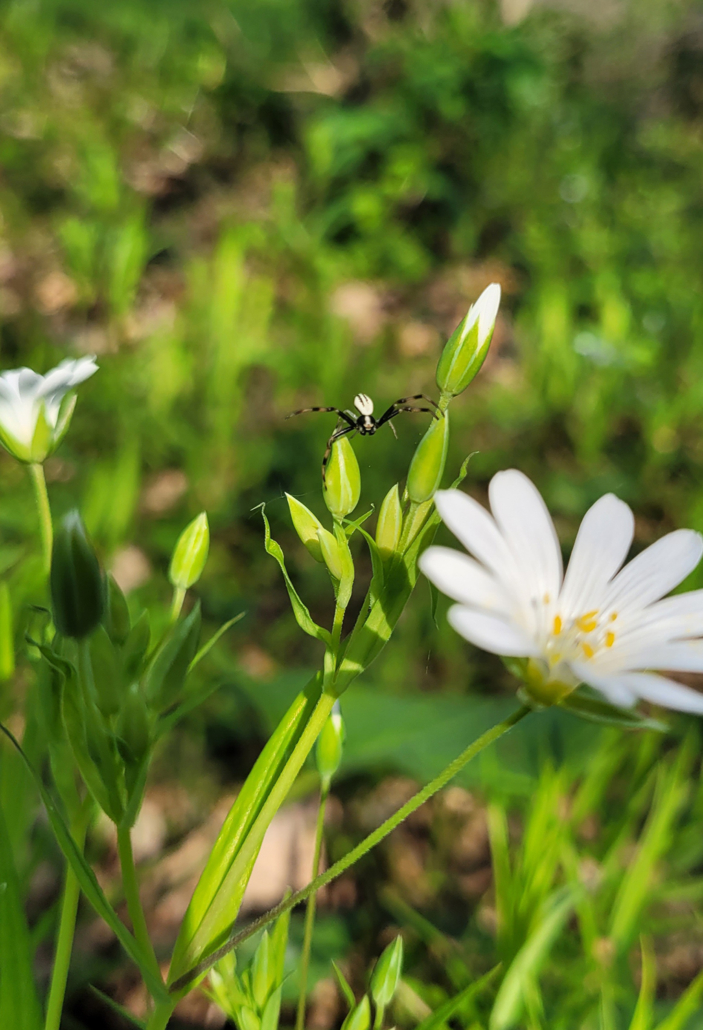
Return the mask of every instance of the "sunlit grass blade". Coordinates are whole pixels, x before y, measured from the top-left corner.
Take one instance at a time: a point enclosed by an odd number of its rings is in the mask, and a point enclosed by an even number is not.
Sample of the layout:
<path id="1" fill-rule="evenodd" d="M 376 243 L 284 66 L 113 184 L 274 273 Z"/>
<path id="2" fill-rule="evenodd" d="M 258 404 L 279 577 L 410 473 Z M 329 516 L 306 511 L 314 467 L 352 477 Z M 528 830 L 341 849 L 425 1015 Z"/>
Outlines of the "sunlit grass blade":
<path id="1" fill-rule="evenodd" d="M 416 1030 L 440 1030 L 464 1005 L 475 997 L 495 980 L 502 966 L 498 965 L 478 980 L 470 984 L 444 1003 L 430 1015 L 417 1025 Z"/>
<path id="2" fill-rule="evenodd" d="M 146 1023 L 134 1016 L 130 1011 L 90 983 L 89 988 L 91 992 L 125 1021 L 137 1027 L 141 1030 L 146 1030 Z"/>
<path id="3" fill-rule="evenodd" d="M 135 939 L 122 922 L 110 904 L 98 882 L 92 869 L 76 845 L 67 822 L 41 778 L 28 761 L 18 742 L 7 728 L 0 723 L 0 730 L 4 733 L 23 756 L 32 775 L 43 802 L 56 839 L 65 857 L 70 864 L 84 894 L 97 913 L 109 926 L 126 952 L 139 968 L 150 992 L 155 999 L 169 1000 L 164 984 L 152 974 L 149 956 L 144 954 Z"/>
<path id="4" fill-rule="evenodd" d="M 542 966 L 574 906 L 575 894 L 574 889 L 566 888 L 555 893 L 535 929 L 517 955 L 508 969 L 498 992 L 491 1015 L 489 1025 L 490 1030 L 507 1030 L 518 1025 L 524 1008 L 526 994 L 531 983 L 535 983 Z"/>
<path id="5" fill-rule="evenodd" d="M 656 1030 L 684 1030 L 688 1027 L 689 1021 L 696 1013 L 700 1014 L 703 995 L 703 971 L 693 981 L 679 999 L 670 1013 L 656 1028 Z"/>
<path id="6" fill-rule="evenodd" d="M 34 981 L 33 964 L 33 951 L 24 908 L 23 898 L 10 847 L 10 842 L 2 810 L 0 807 L 0 1027 L 16 1030 L 39 1030 L 42 1024 L 41 1009 Z"/>
<path id="7" fill-rule="evenodd" d="M 656 960 L 651 941 L 648 937 L 642 936 L 640 941 L 641 949 L 641 984 L 638 999 L 629 1030 L 651 1030 L 654 1017 L 654 1011 L 653 1006 L 656 988 Z"/>

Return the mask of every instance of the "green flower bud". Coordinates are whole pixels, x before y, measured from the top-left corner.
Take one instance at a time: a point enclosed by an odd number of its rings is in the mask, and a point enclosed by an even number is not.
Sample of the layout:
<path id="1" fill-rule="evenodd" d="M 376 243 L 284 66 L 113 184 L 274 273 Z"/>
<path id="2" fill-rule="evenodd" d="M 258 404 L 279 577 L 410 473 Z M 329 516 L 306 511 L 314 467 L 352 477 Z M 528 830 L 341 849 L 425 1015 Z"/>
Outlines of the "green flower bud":
<path id="1" fill-rule="evenodd" d="M 442 392 L 454 396 L 462 392 L 474 378 L 484 361 L 490 345 L 501 296 L 501 290 L 499 284 L 494 283 L 487 287 L 454 332 L 445 346 L 437 367 L 436 382 Z"/>
<path id="2" fill-rule="evenodd" d="M 201 512 L 185 529 L 180 536 L 172 555 L 169 571 L 169 580 L 176 589 L 186 590 L 195 584 L 201 575 L 208 556 L 209 546 L 209 526 L 206 512 Z"/>
<path id="3" fill-rule="evenodd" d="M 449 439 L 449 425 L 448 414 L 446 411 L 443 416 L 433 420 L 415 452 L 409 469 L 406 488 L 409 499 L 416 503 L 422 503 L 431 499 L 440 486 L 446 461 Z"/>
<path id="4" fill-rule="evenodd" d="M 128 762 L 136 764 L 141 760 L 146 753 L 150 745 L 150 729 L 148 708 L 137 683 L 133 683 L 126 691 L 117 725 L 118 741 L 123 758 Z"/>
<path id="5" fill-rule="evenodd" d="M 387 946 L 375 966 L 371 980 L 371 993 L 377 1007 L 384 1008 L 389 1004 L 395 995 L 402 971 L 403 953 L 403 941 L 401 936 L 397 936 L 393 942 Z"/>
<path id="6" fill-rule="evenodd" d="M 348 1015 L 344 1021 L 341 1030 L 369 1030 L 371 1022 L 371 1013 L 368 995 L 364 995 L 360 1002 L 356 1006 Z"/>
<path id="7" fill-rule="evenodd" d="M 330 458 L 325 475 L 324 499 L 330 512 L 337 518 L 344 518 L 354 510 L 359 500 L 361 486 L 359 465 L 354 451 L 347 437 L 342 437 L 333 444 Z"/>
<path id="8" fill-rule="evenodd" d="M 324 529 L 319 519 L 303 504 L 295 498 L 286 493 L 288 504 L 293 525 L 301 541 L 314 559 L 318 562 L 323 563 L 324 559 L 318 536 L 318 530 Z"/>
<path id="9" fill-rule="evenodd" d="M 97 558 L 87 535 L 79 513 L 74 509 L 64 517 L 54 539 L 50 577 L 50 589 L 54 622 L 59 633 L 66 637 L 81 638 L 92 632 L 101 621 L 104 608 L 104 585 Z"/>
<path id="10" fill-rule="evenodd" d="M 400 541 L 402 530 L 403 517 L 398 485 L 396 484 L 389 491 L 383 501 L 378 516 L 376 532 L 376 542 L 382 559 L 388 559 L 395 553 Z"/>
<path id="11" fill-rule="evenodd" d="M 126 599 L 124 595 L 111 573 L 106 575 L 107 587 L 106 607 L 104 615 L 103 623 L 109 637 L 114 644 L 121 647 L 128 638 L 131 627 L 131 622 Z"/>
<path id="12" fill-rule="evenodd" d="M 341 580 L 343 573 L 343 563 L 339 544 L 334 535 L 321 526 L 318 530 L 317 536 L 320 547 L 323 560 L 331 574 L 338 580 Z"/>
<path id="13" fill-rule="evenodd" d="M 321 731 L 317 741 L 316 750 L 316 761 L 319 774 L 324 788 L 328 789 L 331 781 L 341 763 L 345 731 L 339 701 L 336 701 L 331 713 Z"/>

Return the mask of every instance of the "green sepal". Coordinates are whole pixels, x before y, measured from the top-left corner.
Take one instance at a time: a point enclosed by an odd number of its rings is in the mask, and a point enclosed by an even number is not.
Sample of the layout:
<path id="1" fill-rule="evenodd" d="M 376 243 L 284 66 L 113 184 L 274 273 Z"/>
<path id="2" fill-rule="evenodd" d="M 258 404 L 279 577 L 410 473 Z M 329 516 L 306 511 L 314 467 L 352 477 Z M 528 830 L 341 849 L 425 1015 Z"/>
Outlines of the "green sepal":
<path id="1" fill-rule="evenodd" d="M 348 538 L 351 538 L 356 530 L 362 526 L 374 512 L 374 505 L 370 509 L 358 518 L 352 521 L 347 518 L 341 520 L 345 527 L 345 531 Z"/>
<path id="2" fill-rule="evenodd" d="M 145 693 L 148 703 L 158 711 L 163 711 L 178 701 L 182 691 L 190 665 L 197 651 L 201 625 L 200 603 L 198 602 L 186 618 L 180 621 L 172 628 L 153 659 L 145 678 Z"/>
<path id="3" fill-rule="evenodd" d="M 54 622 L 59 633 L 64 636 L 79 639 L 89 635 L 102 620 L 105 600 L 103 580 L 96 554 L 89 540 L 79 512 L 73 509 L 63 519 L 55 536 L 52 553 L 50 576 L 50 589 Z"/>
<path id="4" fill-rule="evenodd" d="M 265 505 L 260 505 L 265 530 L 265 539 L 264 544 L 266 552 L 276 560 L 282 572 L 295 618 L 298 624 L 303 631 L 328 646 L 331 644 L 331 639 L 328 631 L 314 622 L 308 609 L 302 601 L 294 587 L 286 569 L 283 551 L 279 544 L 271 538 L 269 522 L 265 514 Z"/>
<path id="5" fill-rule="evenodd" d="M 270 938 L 267 930 L 262 935 L 253 958 L 251 968 L 251 984 L 252 996 L 259 1011 L 263 1010 L 275 983 L 275 972 L 272 967 L 270 948 Z"/>
<path id="6" fill-rule="evenodd" d="M 346 609 L 351 598 L 355 575 L 355 570 L 347 536 L 343 526 L 335 519 L 334 528 L 334 536 L 338 544 L 341 569 L 341 575 L 337 592 L 337 604 L 342 608 Z"/>
<path id="7" fill-rule="evenodd" d="M 128 765 L 135 766 L 139 765 L 149 750 L 151 738 L 149 713 L 138 683 L 133 683 L 126 689 L 117 723 L 117 746 L 123 758 Z"/>
<path id="8" fill-rule="evenodd" d="M 122 647 L 130 634 L 131 626 L 130 614 L 125 596 L 111 573 L 107 573 L 106 578 L 106 602 L 103 623 L 108 636 L 114 645 Z"/>
<path id="9" fill-rule="evenodd" d="M 24 464 L 30 464 L 32 461 L 29 447 L 25 444 L 20 442 L 7 431 L 0 422 L 0 442 L 5 449 L 17 460 Z"/>
<path id="10" fill-rule="evenodd" d="M 140 675 L 149 646 L 150 640 L 150 627 L 148 614 L 145 609 L 140 615 L 132 627 L 122 649 L 122 660 L 125 679 L 128 681 Z"/>
<path id="11" fill-rule="evenodd" d="M 32 463 L 42 464 L 52 450 L 52 439 L 53 431 L 47 420 L 46 416 L 45 403 L 41 402 L 30 447 L 30 459 Z"/>
<path id="12" fill-rule="evenodd" d="M 77 401 L 77 394 L 73 392 L 65 395 L 61 402 L 57 421 L 52 435 L 51 454 L 57 449 L 67 432 L 70 425 Z"/>
<path id="13" fill-rule="evenodd" d="M 341 1030 L 369 1030 L 371 1022 L 371 1012 L 369 999 L 367 995 L 364 995 L 361 1000 L 352 1010 L 344 1020 Z"/>
<path id="14" fill-rule="evenodd" d="M 15 737 L 4 725 L 0 724 L 0 730 L 7 736 L 23 758 L 40 794 L 58 844 L 76 876 L 82 891 L 96 912 L 109 926 L 126 952 L 139 968 L 150 993 L 157 1002 L 167 1002 L 169 998 L 163 982 L 153 974 L 151 961 L 148 955 L 144 955 L 138 943 L 112 908 L 89 865 L 73 839 L 67 822 L 59 807 Z"/>
<path id="15" fill-rule="evenodd" d="M 659 720 L 645 716 L 634 709 L 622 709 L 604 700 L 587 686 L 583 685 L 560 701 L 558 706 L 589 720 L 625 729 L 646 729 L 664 733 L 669 732 L 669 726 Z"/>
<path id="16" fill-rule="evenodd" d="M 381 1008 L 388 1007 L 394 996 L 401 976 L 403 959 L 403 939 L 399 934 L 384 950 L 375 965 L 371 979 L 370 989 L 375 1005 Z"/>
<path id="17" fill-rule="evenodd" d="M 354 1008 L 356 1004 L 356 999 L 352 989 L 346 978 L 336 962 L 332 960 L 331 964 L 334 972 L 341 992 L 350 1009 Z"/>
<path id="18" fill-rule="evenodd" d="M 120 657 L 104 626 L 100 625 L 91 636 L 88 643 L 95 687 L 96 702 L 102 713 L 106 716 L 116 715 L 120 709 L 123 693 L 123 685 Z"/>

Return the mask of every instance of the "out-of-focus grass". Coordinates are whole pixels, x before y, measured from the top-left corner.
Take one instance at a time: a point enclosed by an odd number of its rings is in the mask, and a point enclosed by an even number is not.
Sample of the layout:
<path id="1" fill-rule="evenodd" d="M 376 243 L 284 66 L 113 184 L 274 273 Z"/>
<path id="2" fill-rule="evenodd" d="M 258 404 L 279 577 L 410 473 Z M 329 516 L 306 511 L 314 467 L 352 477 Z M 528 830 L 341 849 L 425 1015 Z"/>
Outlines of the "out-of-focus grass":
<path id="1" fill-rule="evenodd" d="M 314 615 L 326 613 L 325 576 L 310 564 L 287 523 L 284 489 L 321 508 L 319 464 L 330 427 L 324 415 L 284 423 L 284 414 L 306 403 L 346 406 L 360 389 L 385 404 L 406 393 L 429 390 L 440 345 L 481 289 L 493 279 L 503 284 L 504 302 L 489 361 L 453 415 L 452 466 L 474 450 L 468 486 L 479 495 L 493 471 L 514 464 L 535 478 L 568 541 L 588 503 L 611 488 L 636 509 L 638 547 L 676 525 L 702 526 L 703 274 L 703 40 L 694 2 L 651 2 L 571 11 L 541 5 L 510 25 L 493 2 L 333 3 L 322 0 L 226 0 L 104 4 L 13 0 L 0 11 L 0 358 L 3 368 L 26 363 L 43 371 L 69 352 L 98 352 L 101 372 L 82 389 L 71 433 L 47 470 L 56 512 L 79 502 L 105 560 L 134 585 L 133 601 L 167 599 L 165 572 L 171 547 L 188 517 L 206 506 L 213 530 L 212 556 L 200 586 L 205 615 L 214 622 L 248 610 L 226 653 L 212 656 L 208 675 L 221 677 L 225 689 L 184 731 L 234 756 L 233 776 L 248 762 L 276 693 L 274 671 L 313 662 L 312 644 L 296 635 L 276 568 L 263 554 L 259 516 L 249 510 L 262 499 Z M 613 1028 L 635 995 L 623 958 L 646 923 L 642 885 L 661 860 L 677 864 L 670 828 L 681 821 L 685 752 L 662 758 L 656 746 L 625 738 L 620 766 L 603 751 L 583 782 L 573 804 L 600 818 L 595 848 L 612 884 L 598 903 L 573 895 L 583 944 L 577 958 L 553 949 L 556 989 L 546 988 L 550 1025 L 576 1026 L 558 983 L 590 983 L 606 967 L 604 1011 Z M 422 587 L 374 673 L 374 688 L 391 715 L 420 730 L 412 691 L 494 695 L 509 687 L 498 661 L 478 655 L 433 621 Z M 27 554 L 36 537 L 32 497 L 23 471 L 2 455 L 0 513 L 1 715 L 15 711 L 32 675 L 23 662 L 15 679 L 6 644 L 9 614 L 19 647 L 42 572 Z M 498 949 L 506 962 L 527 946 L 536 911 L 576 876 L 564 825 L 549 808 L 550 791 L 566 789 L 558 771 L 542 780 L 521 847 L 553 828 L 560 842 L 539 886 L 511 866 L 504 906 L 521 896 L 524 911 L 506 914 Z M 423 431 L 422 417 L 409 416 L 391 433 L 355 442 L 363 472 L 363 503 L 378 503 Z M 481 786 L 497 803 L 530 793 L 535 781 L 522 765 L 484 763 Z M 380 735 L 353 774 L 392 766 L 420 776 L 434 761 L 418 744 L 415 767 Z M 30 810 L 21 792 L 3 788 L 17 846 Z M 607 805 L 606 781 L 646 783 L 629 806 Z M 545 733 L 532 746 L 558 763 L 573 737 Z M 695 870 L 701 804 L 695 803 L 681 831 Z M 616 843 L 641 842 L 634 866 L 644 873 L 625 881 Z M 376 733 L 381 716 L 361 693 L 359 710 Z M 532 983 L 522 999 L 539 1027 L 539 993 Z M 602 937 L 618 952 L 612 964 L 591 956 Z M 498 815 L 491 822 L 495 848 L 505 837 Z"/>

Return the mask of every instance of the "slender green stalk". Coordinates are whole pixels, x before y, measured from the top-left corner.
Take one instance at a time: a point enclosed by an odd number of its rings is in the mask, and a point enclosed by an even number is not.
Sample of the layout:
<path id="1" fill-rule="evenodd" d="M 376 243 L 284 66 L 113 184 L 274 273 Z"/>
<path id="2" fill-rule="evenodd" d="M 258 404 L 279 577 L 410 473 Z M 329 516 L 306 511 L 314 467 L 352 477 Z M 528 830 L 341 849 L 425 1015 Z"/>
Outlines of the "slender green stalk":
<path id="1" fill-rule="evenodd" d="M 220 888 L 224 897 L 235 895 L 237 886 L 246 875 L 250 864 L 257 854 L 271 821 L 285 800 L 332 709 L 335 702 L 335 696 L 323 693 L 280 775 L 277 779 L 235 858 Z M 212 940 L 222 935 L 224 928 L 217 925 L 221 917 L 217 906 L 212 906 L 204 917 L 189 946 L 190 959 L 205 949 Z M 208 969 L 210 960 L 204 960 Z M 183 981 L 182 976 L 177 982 Z"/>
<path id="2" fill-rule="evenodd" d="M 442 788 L 469 762 L 487 747 L 506 733 L 533 710 L 524 704 L 505 720 L 488 730 L 469 746 L 427 785 L 346 855 L 305 887 L 289 897 L 260 917 L 177 979 L 168 989 L 173 993 L 180 991 L 240 944 L 281 915 L 305 900 L 344 872 L 387 836 L 410 815 Z"/>
<path id="3" fill-rule="evenodd" d="M 186 594 L 185 589 L 175 587 L 174 589 L 170 616 L 171 622 L 176 622 L 180 615 Z"/>
<path id="4" fill-rule="evenodd" d="M 117 843 L 125 897 L 129 914 L 132 924 L 135 938 L 143 950 L 144 954 L 149 956 L 151 966 L 157 977 L 161 979 L 161 973 L 148 930 L 140 898 L 138 880 L 135 867 L 129 827 L 117 827 Z"/>
<path id="5" fill-rule="evenodd" d="M 51 566 L 53 539 L 53 529 L 51 513 L 43 466 L 38 463 L 31 463 L 29 469 L 34 488 L 36 502 L 38 511 L 45 571 L 48 577 Z"/>
<path id="6" fill-rule="evenodd" d="M 166 1030 L 171 1015 L 175 1007 L 176 1001 L 165 1001 L 156 1005 L 154 1010 L 151 1015 L 147 1024 L 147 1030 Z"/>
<path id="7" fill-rule="evenodd" d="M 307 904 L 304 929 L 304 936 L 300 967 L 300 981 L 296 1023 L 296 1030 L 303 1030 L 304 1026 L 307 995 L 308 974 L 316 907 L 316 893 L 312 893 L 308 899 Z M 317 818 L 314 852 L 311 880 L 315 880 L 318 875 L 323 841 L 325 811 L 329 792 L 329 783 L 322 786 Z"/>
<path id="8" fill-rule="evenodd" d="M 45 1020 L 45 1030 L 59 1030 L 62 1014 L 73 943 L 80 891 L 79 884 L 71 867 L 67 862 L 57 939 Z M 71 826 L 71 834 L 78 848 L 83 850 L 90 814 L 90 807 L 85 807 L 74 819 Z"/>

